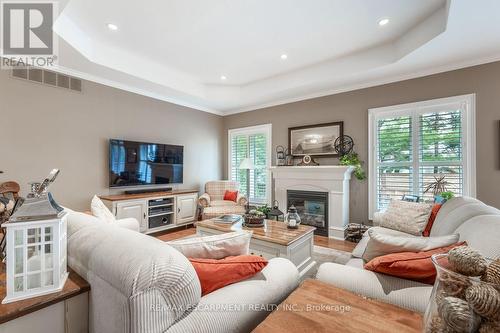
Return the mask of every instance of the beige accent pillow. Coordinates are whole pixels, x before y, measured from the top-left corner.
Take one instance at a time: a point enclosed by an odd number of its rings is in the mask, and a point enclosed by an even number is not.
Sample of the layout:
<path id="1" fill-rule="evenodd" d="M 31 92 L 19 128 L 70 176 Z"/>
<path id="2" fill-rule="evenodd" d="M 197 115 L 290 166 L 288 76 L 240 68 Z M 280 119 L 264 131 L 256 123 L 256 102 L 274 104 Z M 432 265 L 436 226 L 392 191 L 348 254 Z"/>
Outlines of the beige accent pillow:
<path id="1" fill-rule="evenodd" d="M 436 248 L 443 247 L 459 242 L 459 234 L 435 237 L 420 237 L 409 235 L 391 235 L 379 230 L 373 228 L 368 230 L 369 238 L 367 245 L 362 257 L 365 261 L 369 261 L 377 257 L 393 253 L 408 252 L 418 252 L 431 250 Z"/>
<path id="2" fill-rule="evenodd" d="M 220 259 L 230 256 L 245 255 L 249 254 L 249 248 L 252 232 L 242 231 L 234 232 L 211 236 L 199 237 L 178 240 L 167 242 L 167 244 L 175 248 L 185 256 L 189 258 Z"/>
<path id="3" fill-rule="evenodd" d="M 374 224 L 379 226 L 404 232 L 420 237 L 427 224 L 432 211 L 433 204 L 409 202 L 398 200 L 392 200 L 384 213 L 374 215 Z"/>
<path id="4" fill-rule="evenodd" d="M 113 223 L 117 222 L 115 217 L 112 213 L 105 205 L 100 198 L 95 195 L 94 196 L 91 202 L 91 214 L 100 220 L 107 223 Z"/>

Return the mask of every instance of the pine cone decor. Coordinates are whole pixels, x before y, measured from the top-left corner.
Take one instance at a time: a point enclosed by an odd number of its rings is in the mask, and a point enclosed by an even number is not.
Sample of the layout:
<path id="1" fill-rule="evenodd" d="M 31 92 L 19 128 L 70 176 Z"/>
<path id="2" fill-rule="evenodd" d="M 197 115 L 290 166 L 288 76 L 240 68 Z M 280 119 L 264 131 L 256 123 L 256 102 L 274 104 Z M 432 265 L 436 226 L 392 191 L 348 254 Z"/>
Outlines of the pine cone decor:
<path id="1" fill-rule="evenodd" d="M 497 289 L 490 285 L 483 283 L 469 287 L 466 292 L 466 299 L 469 304 L 474 311 L 478 314 L 482 316 L 491 320 L 500 320 L 500 294 Z"/>
<path id="2" fill-rule="evenodd" d="M 445 297 L 452 296 L 454 296 L 447 293 L 446 290 L 444 290 L 442 285 L 441 284 L 436 292 L 435 299 L 435 301 L 438 307 L 440 306 Z"/>
<path id="3" fill-rule="evenodd" d="M 479 330 L 479 333 L 496 333 L 500 332 L 500 321 L 493 322 L 491 321 L 485 321 L 481 326 Z"/>
<path id="4" fill-rule="evenodd" d="M 457 297 L 458 298 L 465 299 L 465 293 L 467 289 L 472 285 L 468 278 L 457 275 L 446 273 L 442 273 L 439 279 L 440 281 L 440 285 L 442 289 L 441 293 L 447 296 Z M 438 295 L 441 297 L 442 299 L 442 295 Z M 441 299 L 438 301 L 441 302 Z"/>
<path id="5" fill-rule="evenodd" d="M 429 325 L 426 330 L 426 333 L 445 333 L 445 328 L 444 324 L 442 320 L 439 316 L 433 316 Z"/>
<path id="6" fill-rule="evenodd" d="M 467 302 L 461 299 L 454 297 L 446 297 L 438 308 L 438 311 L 442 319 L 446 326 L 445 331 L 450 331 L 458 333 L 462 333 L 475 332 L 479 327 L 480 321 L 480 317 L 475 315 Z"/>
<path id="7" fill-rule="evenodd" d="M 485 281 L 500 286 L 500 259 L 496 259 L 495 261 L 491 262 L 482 278 L 484 282 Z"/>
<path id="8" fill-rule="evenodd" d="M 488 265 L 486 259 L 477 251 L 469 247 L 465 246 L 459 246 L 449 251 L 448 260 L 453 267 L 455 271 L 464 275 L 469 276 L 480 276 L 484 274 L 486 270 Z"/>

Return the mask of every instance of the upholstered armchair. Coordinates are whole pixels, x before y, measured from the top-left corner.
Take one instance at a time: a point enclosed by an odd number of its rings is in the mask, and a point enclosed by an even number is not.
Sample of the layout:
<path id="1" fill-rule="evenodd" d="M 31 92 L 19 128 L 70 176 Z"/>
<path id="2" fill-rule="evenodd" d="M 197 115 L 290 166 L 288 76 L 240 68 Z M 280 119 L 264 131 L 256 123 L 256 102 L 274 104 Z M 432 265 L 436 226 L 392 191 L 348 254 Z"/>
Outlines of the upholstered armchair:
<path id="1" fill-rule="evenodd" d="M 203 208 L 203 219 L 210 219 L 225 214 L 245 214 L 245 207 L 248 202 L 247 198 L 239 192 L 237 197 L 236 202 L 227 200 L 224 200 L 224 195 L 226 190 L 233 191 L 239 191 L 239 183 L 235 181 L 210 181 L 205 184 L 205 193 L 199 197 L 199 203 Z"/>

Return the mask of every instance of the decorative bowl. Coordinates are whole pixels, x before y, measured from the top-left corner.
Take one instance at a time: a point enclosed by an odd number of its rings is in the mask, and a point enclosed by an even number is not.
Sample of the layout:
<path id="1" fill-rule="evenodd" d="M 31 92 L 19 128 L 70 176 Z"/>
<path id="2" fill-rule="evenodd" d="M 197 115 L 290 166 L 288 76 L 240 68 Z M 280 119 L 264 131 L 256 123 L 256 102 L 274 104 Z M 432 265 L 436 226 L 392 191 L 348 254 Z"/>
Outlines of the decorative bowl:
<path id="1" fill-rule="evenodd" d="M 247 215 L 244 215 L 244 219 L 245 225 L 250 227 L 255 226 L 255 227 L 264 225 L 265 216 L 258 216 L 249 214 L 245 214 Z"/>

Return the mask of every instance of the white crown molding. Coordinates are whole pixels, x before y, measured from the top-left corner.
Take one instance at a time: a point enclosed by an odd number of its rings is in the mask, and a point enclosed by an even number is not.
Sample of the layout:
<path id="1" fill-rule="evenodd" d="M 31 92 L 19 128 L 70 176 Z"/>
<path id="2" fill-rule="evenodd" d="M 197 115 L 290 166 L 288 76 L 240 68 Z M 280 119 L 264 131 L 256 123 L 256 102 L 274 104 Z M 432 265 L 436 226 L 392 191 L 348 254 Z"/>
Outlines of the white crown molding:
<path id="1" fill-rule="evenodd" d="M 103 85 L 137 94 L 155 99 L 190 108 L 196 111 L 201 111 L 221 116 L 225 115 L 221 111 L 186 102 L 178 99 L 156 93 L 112 80 L 107 79 L 94 75 L 78 71 L 62 66 L 57 66 L 57 68 L 51 67 L 43 67 L 45 69 L 64 74 Z"/>
<path id="2" fill-rule="evenodd" d="M 58 72 L 85 80 L 105 85 L 114 88 L 130 92 L 163 101 L 190 108 L 196 110 L 222 116 L 227 116 L 241 113 L 254 111 L 265 108 L 323 97 L 336 94 L 388 84 L 451 71 L 498 61 L 500 61 L 500 54 L 497 55 L 440 66 L 404 75 L 397 75 L 392 77 L 331 89 L 311 94 L 304 95 L 291 98 L 281 99 L 272 102 L 245 107 L 226 111 L 209 108 L 200 105 L 189 103 L 178 99 L 152 92 L 126 84 L 85 73 L 61 66 L 56 68 L 50 67 L 45 67 L 45 69 Z"/>
<path id="3" fill-rule="evenodd" d="M 222 114 L 225 116 L 241 113 L 254 111 L 265 108 L 307 100 L 357 90 L 393 83 L 413 79 L 451 71 L 466 68 L 498 61 L 500 61 L 500 54 L 477 59 L 464 61 L 453 64 L 449 64 L 415 72 L 410 74 L 398 75 L 388 78 L 373 80 L 369 82 L 362 83 L 326 90 L 320 92 L 289 98 L 277 100 L 272 102 L 245 107 L 232 110 L 223 111 Z"/>

